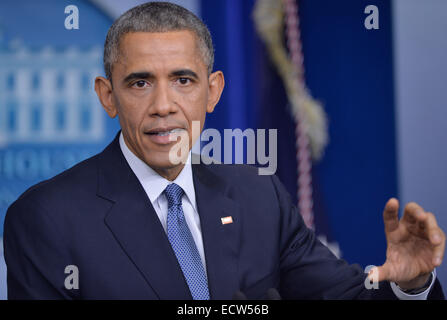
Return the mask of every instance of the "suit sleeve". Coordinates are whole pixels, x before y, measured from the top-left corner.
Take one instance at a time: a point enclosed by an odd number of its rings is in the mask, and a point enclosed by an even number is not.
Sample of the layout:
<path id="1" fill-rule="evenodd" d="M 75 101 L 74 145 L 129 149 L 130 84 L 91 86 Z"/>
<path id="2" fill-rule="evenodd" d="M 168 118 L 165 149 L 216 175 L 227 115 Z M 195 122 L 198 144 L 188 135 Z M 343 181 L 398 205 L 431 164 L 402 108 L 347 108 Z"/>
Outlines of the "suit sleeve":
<path id="1" fill-rule="evenodd" d="M 14 203 L 8 210 L 5 218 L 4 229 L 4 252 L 7 270 L 8 299 L 70 299 L 74 297 L 64 288 L 65 272 L 65 267 L 70 264 L 67 257 L 68 253 L 64 249 L 64 239 L 59 233 L 58 227 L 41 206 L 34 202 L 21 198 Z"/>
<path id="2" fill-rule="evenodd" d="M 367 289 L 365 285 L 366 274 L 359 265 L 349 265 L 346 261 L 339 259 L 325 246 L 317 239 L 313 231 L 307 228 L 298 210 L 292 203 L 289 195 L 276 176 L 272 176 L 274 186 L 278 197 L 281 214 L 280 265 L 281 278 L 280 283 L 280 293 L 284 299 L 397 299 L 391 289 L 389 282 L 379 282 L 379 289 Z M 444 299 L 439 282 L 434 285 L 428 299 Z"/>

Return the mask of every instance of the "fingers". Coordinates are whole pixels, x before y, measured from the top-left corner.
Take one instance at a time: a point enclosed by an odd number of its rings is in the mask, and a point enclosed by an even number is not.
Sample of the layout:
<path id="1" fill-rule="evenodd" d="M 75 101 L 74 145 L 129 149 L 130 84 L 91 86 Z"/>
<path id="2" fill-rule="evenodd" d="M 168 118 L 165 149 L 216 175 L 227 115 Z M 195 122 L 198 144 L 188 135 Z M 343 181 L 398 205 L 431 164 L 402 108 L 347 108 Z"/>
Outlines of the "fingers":
<path id="1" fill-rule="evenodd" d="M 404 215 L 402 219 L 407 225 L 410 225 L 410 229 L 417 234 L 426 238 L 433 247 L 432 256 L 433 257 L 431 262 L 435 268 L 442 263 L 445 247 L 445 235 L 438 225 L 435 216 L 429 212 L 425 212 L 421 206 L 413 202 L 408 204 L 405 208 Z"/>
<path id="2" fill-rule="evenodd" d="M 403 216 L 402 221 L 408 224 L 414 224 L 419 221 L 421 221 L 424 217 L 424 212 L 423 208 L 416 203 L 414 202 L 409 202 L 405 207 Z"/>
<path id="3" fill-rule="evenodd" d="M 391 232 L 398 228 L 399 222 L 398 215 L 399 203 L 397 199 L 393 198 L 392 198 L 386 203 L 385 208 L 383 214 L 383 218 L 385 227 L 385 231 L 386 233 Z"/>
<path id="4" fill-rule="evenodd" d="M 445 235 L 443 231 L 439 227 L 436 220 L 435 216 L 431 213 L 424 213 L 423 221 L 425 228 L 427 237 L 430 242 L 433 246 L 433 265 L 436 267 L 440 265 L 442 261 L 444 253 L 445 247 Z"/>

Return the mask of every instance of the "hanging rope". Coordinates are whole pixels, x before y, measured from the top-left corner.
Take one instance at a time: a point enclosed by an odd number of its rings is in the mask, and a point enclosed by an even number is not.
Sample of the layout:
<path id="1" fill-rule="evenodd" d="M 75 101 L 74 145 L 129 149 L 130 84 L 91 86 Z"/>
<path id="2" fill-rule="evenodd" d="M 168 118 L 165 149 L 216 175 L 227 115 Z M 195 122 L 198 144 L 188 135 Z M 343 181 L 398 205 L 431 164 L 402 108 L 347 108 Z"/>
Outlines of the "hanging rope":
<path id="1" fill-rule="evenodd" d="M 259 35 L 266 45 L 272 61 L 283 81 L 290 105 L 291 112 L 296 124 L 295 137 L 297 168 L 298 206 L 305 222 L 308 227 L 313 228 L 314 224 L 312 193 L 312 159 L 317 160 L 321 159 L 325 148 L 328 142 L 327 121 L 326 115 L 321 104 L 313 99 L 307 90 L 304 79 L 304 70 L 302 48 L 300 38 L 298 8 L 295 0 L 257 0 L 254 10 L 254 16 L 255 25 Z M 284 43 L 284 26 L 286 30 L 287 42 L 287 49 Z"/>
<path id="2" fill-rule="evenodd" d="M 304 112 L 299 109 L 294 114 L 294 118 L 296 126 L 295 130 L 296 142 L 297 176 L 297 184 L 298 188 L 297 192 L 298 204 L 299 209 L 305 223 L 309 228 L 314 228 L 313 200 L 312 197 L 313 192 L 312 183 L 312 164 L 308 133 L 307 123 Z M 304 60 L 302 52 L 302 46 L 300 36 L 298 10 L 297 3 L 293 0 L 283 0 L 284 5 L 285 23 L 287 39 L 287 44 L 289 51 L 290 59 L 295 67 L 297 80 L 303 88 L 305 87 L 304 76 Z"/>

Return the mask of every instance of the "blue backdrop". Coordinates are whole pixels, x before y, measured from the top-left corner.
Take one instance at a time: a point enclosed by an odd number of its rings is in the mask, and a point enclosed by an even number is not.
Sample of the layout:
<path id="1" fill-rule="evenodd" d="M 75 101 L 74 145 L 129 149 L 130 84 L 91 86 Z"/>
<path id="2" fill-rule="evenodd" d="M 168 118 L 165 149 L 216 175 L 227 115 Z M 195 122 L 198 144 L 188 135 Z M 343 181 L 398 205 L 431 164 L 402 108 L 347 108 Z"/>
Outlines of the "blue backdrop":
<path id="1" fill-rule="evenodd" d="M 0 218 L 2 222 L 8 205 L 31 185 L 55 175 L 82 160 L 100 151 L 111 139 L 118 129 L 117 121 L 110 121 L 100 106 L 93 89 L 93 81 L 95 76 L 102 73 L 102 48 L 106 33 L 112 21 L 88 1 L 55 1 L 49 0 L 37 1 L 28 0 L 0 2 L 0 30 L 2 35 L 0 45 L 0 70 L 1 74 L 0 97 L 0 134 L 4 141 L 0 146 Z M 67 30 L 64 26 L 65 15 L 64 8 L 68 5 L 76 5 L 80 13 L 80 30 Z M 0 235 L 3 234 L 3 223 L 0 223 Z M 21 125 L 23 118 L 29 125 Z"/>
<path id="2" fill-rule="evenodd" d="M 112 20 L 88 1 L 76 0 L 65 1 L 45 0 L 38 1 L 28 0 L 5 0 L 0 2 L 0 222 L 0 236 L 3 236 L 3 220 L 8 206 L 23 192 L 33 184 L 53 176 L 80 161 L 102 150 L 118 130 L 117 122 L 108 119 L 99 104 L 93 90 L 93 80 L 95 76 L 102 73 L 102 49 L 105 37 Z M 67 30 L 64 26 L 66 15 L 63 10 L 69 5 L 76 5 L 80 13 L 80 30 Z M 6 269 L 4 264 L 2 247 L 0 251 L 0 299 L 6 299 Z"/>
<path id="3" fill-rule="evenodd" d="M 331 239 L 338 241 L 344 258 L 352 263 L 369 264 L 381 264 L 385 261 L 386 244 L 383 230 L 382 211 L 387 198 L 398 195 L 396 166 L 393 88 L 391 12 L 390 1 L 350 1 L 300 0 L 299 9 L 307 83 L 314 97 L 322 102 L 329 118 L 330 142 L 323 159 L 314 168 L 315 208 L 317 230 L 328 234 Z M 251 16 L 255 1 L 224 0 L 202 1 L 202 17 L 210 28 L 214 38 L 216 51 L 216 68 L 224 71 L 226 78 L 226 88 L 221 101 L 216 110 L 207 120 L 207 126 L 217 128 L 278 128 L 278 174 L 296 202 L 296 172 L 294 123 L 290 115 L 282 82 L 269 60 L 264 46 L 256 34 Z M 366 30 L 364 26 L 364 7 L 372 3 L 380 8 L 380 30 Z"/>

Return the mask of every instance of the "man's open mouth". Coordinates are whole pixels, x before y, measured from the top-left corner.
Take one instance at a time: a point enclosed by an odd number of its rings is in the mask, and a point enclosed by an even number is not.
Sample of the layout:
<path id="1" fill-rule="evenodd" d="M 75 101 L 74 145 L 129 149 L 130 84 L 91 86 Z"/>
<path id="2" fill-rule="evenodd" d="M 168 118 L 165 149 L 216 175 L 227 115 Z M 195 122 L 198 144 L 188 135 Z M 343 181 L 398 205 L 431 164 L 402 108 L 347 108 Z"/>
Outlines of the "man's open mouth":
<path id="1" fill-rule="evenodd" d="M 175 129 L 165 130 L 161 130 L 163 129 L 158 130 L 154 130 L 149 132 L 147 132 L 147 134 L 152 135 L 163 136 L 167 136 L 171 134 L 177 133 L 183 131 L 184 131 L 184 129 L 178 128 L 173 128 Z"/>

